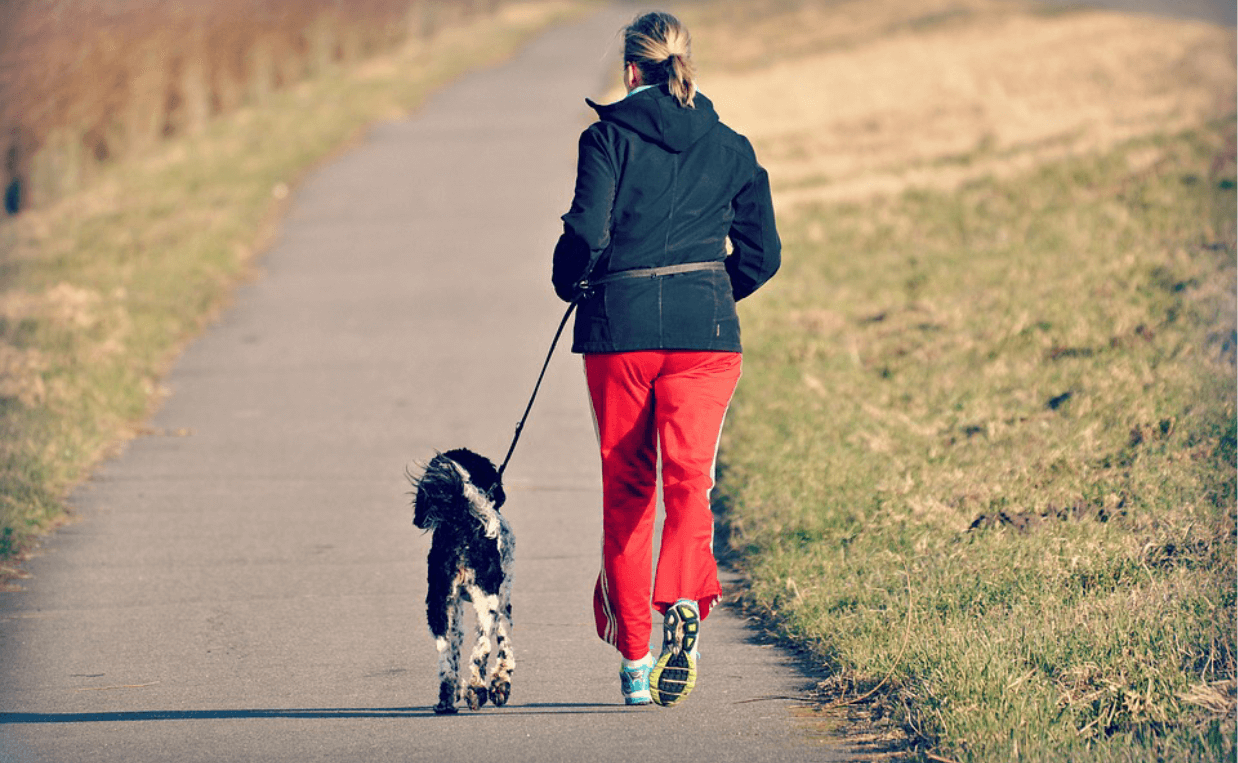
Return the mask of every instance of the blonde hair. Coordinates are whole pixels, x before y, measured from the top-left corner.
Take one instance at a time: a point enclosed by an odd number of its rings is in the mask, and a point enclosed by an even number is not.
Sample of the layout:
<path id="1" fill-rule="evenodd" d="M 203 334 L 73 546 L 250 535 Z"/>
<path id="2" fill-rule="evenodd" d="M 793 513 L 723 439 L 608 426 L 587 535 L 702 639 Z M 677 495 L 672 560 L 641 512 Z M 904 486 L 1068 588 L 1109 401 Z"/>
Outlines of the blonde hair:
<path id="1" fill-rule="evenodd" d="M 695 84 L 695 70 L 691 60 L 691 38 L 687 28 L 672 15 L 664 12 L 650 12 L 638 17 L 624 29 L 624 62 L 636 65 L 645 84 L 656 85 L 666 83 L 670 92 L 683 107 L 694 108 Z"/>

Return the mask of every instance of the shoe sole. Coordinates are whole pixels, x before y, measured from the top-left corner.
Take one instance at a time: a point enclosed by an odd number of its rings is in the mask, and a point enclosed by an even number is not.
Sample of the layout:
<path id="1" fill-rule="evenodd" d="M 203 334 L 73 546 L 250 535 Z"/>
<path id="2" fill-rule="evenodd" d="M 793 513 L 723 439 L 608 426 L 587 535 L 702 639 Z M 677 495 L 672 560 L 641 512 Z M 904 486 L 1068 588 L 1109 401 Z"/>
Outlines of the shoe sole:
<path id="1" fill-rule="evenodd" d="M 667 612 L 664 622 L 664 640 L 662 653 L 650 676 L 650 688 L 653 701 L 659 705 L 669 707 L 684 699 L 694 688 L 697 675 L 696 662 L 691 653 L 695 645 L 699 628 L 699 617 L 689 606 L 674 606 Z"/>

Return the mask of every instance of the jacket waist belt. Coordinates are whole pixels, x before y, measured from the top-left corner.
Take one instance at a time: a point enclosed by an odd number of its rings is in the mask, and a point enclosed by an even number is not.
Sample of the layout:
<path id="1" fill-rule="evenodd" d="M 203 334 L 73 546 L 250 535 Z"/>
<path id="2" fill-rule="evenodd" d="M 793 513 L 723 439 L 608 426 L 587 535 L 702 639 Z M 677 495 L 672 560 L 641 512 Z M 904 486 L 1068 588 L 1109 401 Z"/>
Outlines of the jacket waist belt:
<path id="1" fill-rule="evenodd" d="M 652 268 L 641 268 L 618 271 L 607 274 L 599 279 L 586 281 L 589 287 L 593 287 L 620 280 L 640 278 L 656 278 L 664 276 L 699 271 L 725 271 L 725 263 L 720 261 L 686 263 Z"/>

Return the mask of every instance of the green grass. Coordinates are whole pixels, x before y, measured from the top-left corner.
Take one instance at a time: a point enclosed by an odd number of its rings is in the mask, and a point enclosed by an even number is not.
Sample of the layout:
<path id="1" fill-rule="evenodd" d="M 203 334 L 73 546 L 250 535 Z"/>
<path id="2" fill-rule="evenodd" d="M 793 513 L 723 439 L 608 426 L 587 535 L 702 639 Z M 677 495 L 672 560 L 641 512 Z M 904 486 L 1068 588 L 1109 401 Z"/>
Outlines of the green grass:
<path id="1" fill-rule="evenodd" d="M 751 580 L 749 604 L 772 615 L 786 638 L 808 645 L 834 677 L 824 686 L 830 699 L 879 687 L 881 700 L 924 750 L 958 760 L 1211 760 L 1234 756 L 1235 593 L 1235 203 L 1233 159 L 1214 165 L 1235 129 L 1232 119 L 1197 132 L 1136 141 L 1101 156 L 1063 161 L 1010 180 L 977 182 L 956 192 L 909 192 L 896 199 L 821 207 L 783 217 L 784 269 L 761 295 L 744 305 L 746 369 L 725 438 L 721 487 L 732 541 Z"/>
<path id="2" fill-rule="evenodd" d="M 96 184 L 55 204 L 0 223 L 0 562 L 21 554 L 33 538 L 63 518 L 65 493 L 102 457 L 128 438 L 160 396 L 159 379 L 182 346 L 222 307 L 233 284 L 248 273 L 278 215 L 280 200 L 301 174 L 378 119 L 399 116 L 420 103 L 432 89 L 471 68 L 501 59 L 537 28 L 573 7 L 565 3 L 528 6 L 514 16 L 479 19 L 396 53 L 331 72 L 272 95 L 268 102 L 212 122 L 202 134 L 163 145 L 156 154 L 103 168 Z"/>

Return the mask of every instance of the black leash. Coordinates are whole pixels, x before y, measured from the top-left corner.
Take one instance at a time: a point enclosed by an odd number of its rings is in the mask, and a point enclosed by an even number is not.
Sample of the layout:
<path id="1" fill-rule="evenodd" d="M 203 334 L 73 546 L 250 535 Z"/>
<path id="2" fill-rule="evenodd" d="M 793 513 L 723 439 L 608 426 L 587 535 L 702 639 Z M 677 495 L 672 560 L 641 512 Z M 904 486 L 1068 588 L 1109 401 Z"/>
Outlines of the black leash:
<path id="1" fill-rule="evenodd" d="M 579 297 L 571 302 L 558 326 L 529 401 L 523 414 L 515 429 L 514 437 L 501 465 L 498 470 L 500 480 L 514 451 L 539 390 L 556 346 L 569 319 L 579 300 Z"/>
<path id="2" fill-rule="evenodd" d="M 556 346 L 571 315 L 577 304 L 589 294 L 592 289 L 610 282 L 635 278 L 657 278 L 690 272 L 712 270 L 725 271 L 725 263 L 718 261 L 688 263 L 650 268 L 634 269 L 614 272 L 594 281 L 583 280 L 579 283 L 577 296 L 572 300 L 558 326 L 529 401 L 523 414 L 516 427 L 514 437 L 501 465 L 498 469 L 500 480 L 513 453 L 532 408 Z"/>

